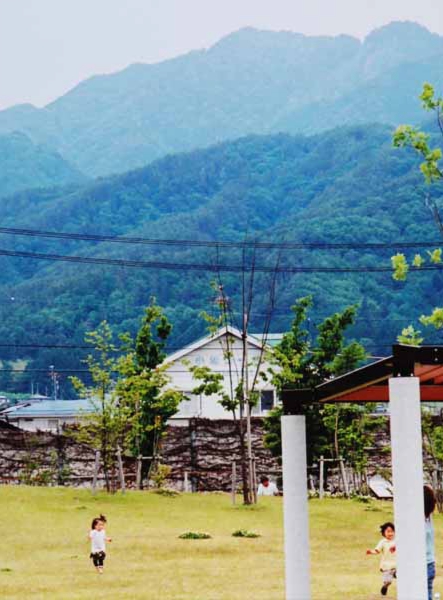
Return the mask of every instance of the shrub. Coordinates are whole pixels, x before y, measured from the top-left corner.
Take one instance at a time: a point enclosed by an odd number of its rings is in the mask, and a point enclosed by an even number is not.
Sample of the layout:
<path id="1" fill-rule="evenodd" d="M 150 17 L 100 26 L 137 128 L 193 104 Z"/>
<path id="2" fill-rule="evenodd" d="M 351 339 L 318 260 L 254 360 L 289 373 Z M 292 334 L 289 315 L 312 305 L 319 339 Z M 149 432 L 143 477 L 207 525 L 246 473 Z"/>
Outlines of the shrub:
<path id="1" fill-rule="evenodd" d="M 177 536 L 181 539 L 210 539 L 211 537 L 212 536 L 207 533 L 201 532 L 195 532 L 190 531 L 183 533 L 179 536 Z"/>
<path id="2" fill-rule="evenodd" d="M 261 535 L 255 532 L 249 531 L 245 529 L 241 529 L 234 531 L 232 534 L 233 537 L 250 538 L 256 538 L 261 537 Z"/>
<path id="3" fill-rule="evenodd" d="M 150 475 L 150 478 L 154 485 L 158 489 L 162 489 L 164 486 L 166 480 L 170 474 L 172 470 L 170 466 L 159 463 L 157 463 L 154 468 Z"/>

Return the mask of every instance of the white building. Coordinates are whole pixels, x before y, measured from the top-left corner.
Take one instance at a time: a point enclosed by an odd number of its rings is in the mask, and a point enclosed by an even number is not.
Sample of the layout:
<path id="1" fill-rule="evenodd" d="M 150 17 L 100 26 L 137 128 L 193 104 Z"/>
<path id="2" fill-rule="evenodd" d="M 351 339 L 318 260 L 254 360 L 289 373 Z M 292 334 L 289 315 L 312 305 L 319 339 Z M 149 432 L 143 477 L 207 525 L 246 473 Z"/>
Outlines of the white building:
<path id="1" fill-rule="evenodd" d="M 188 399 L 183 401 L 180 405 L 178 413 L 171 419 L 171 424 L 179 424 L 193 417 L 199 417 L 213 419 L 230 419 L 234 416 L 220 405 L 218 396 L 195 395 L 192 391 L 200 382 L 195 380 L 190 370 L 191 366 L 205 366 L 210 368 L 213 372 L 222 374 L 224 378 L 224 389 L 229 395 L 231 387 L 235 390 L 241 378 L 243 354 L 243 346 L 242 333 L 233 327 L 219 329 L 215 334 L 209 335 L 194 342 L 167 357 L 165 362 L 168 366 L 167 373 L 171 380 L 171 387 L 182 391 Z M 258 405 L 253 408 L 252 414 L 256 416 L 264 416 L 276 404 L 276 396 L 275 389 L 269 381 L 264 381 L 257 373 L 257 366 L 260 365 L 259 370 L 266 371 L 270 364 L 266 360 L 266 352 L 270 351 L 270 346 L 264 347 L 259 336 L 249 335 L 247 341 L 248 377 L 250 390 L 255 380 L 254 389 L 260 393 Z M 229 337 L 230 361 L 226 355 L 228 335 Z M 272 337 L 272 342 L 279 341 L 280 337 L 276 338 L 275 333 Z"/>

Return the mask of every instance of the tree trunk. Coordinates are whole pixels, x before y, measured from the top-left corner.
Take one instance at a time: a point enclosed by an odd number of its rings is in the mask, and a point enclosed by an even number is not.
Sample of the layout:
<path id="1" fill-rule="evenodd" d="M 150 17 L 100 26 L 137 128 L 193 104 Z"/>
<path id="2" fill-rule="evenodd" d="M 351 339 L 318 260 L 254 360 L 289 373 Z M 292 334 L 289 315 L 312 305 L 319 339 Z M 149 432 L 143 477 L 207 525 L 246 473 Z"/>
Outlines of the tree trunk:
<path id="1" fill-rule="evenodd" d="M 248 464 L 248 460 L 245 443 L 245 434 L 243 424 L 243 420 L 241 417 L 237 422 L 237 426 L 239 438 L 240 446 L 240 461 L 242 481 L 243 498 L 243 502 L 246 506 L 251 504 L 251 496 L 249 482 Z"/>

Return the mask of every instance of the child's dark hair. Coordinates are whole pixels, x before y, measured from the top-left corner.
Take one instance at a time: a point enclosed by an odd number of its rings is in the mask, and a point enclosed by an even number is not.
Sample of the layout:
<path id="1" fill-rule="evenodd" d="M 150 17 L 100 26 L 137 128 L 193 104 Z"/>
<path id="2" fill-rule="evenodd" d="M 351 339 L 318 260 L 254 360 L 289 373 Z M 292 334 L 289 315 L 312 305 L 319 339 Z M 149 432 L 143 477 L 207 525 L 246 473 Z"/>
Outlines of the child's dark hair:
<path id="1" fill-rule="evenodd" d="M 395 533 L 395 527 L 393 523 L 391 522 L 384 522 L 380 527 L 380 529 L 381 533 L 384 537 L 386 529 L 390 527 Z"/>
<path id="2" fill-rule="evenodd" d="M 100 516 L 95 518 L 92 520 L 91 529 L 94 530 L 98 522 L 101 522 L 106 523 L 107 521 L 105 516 L 101 514 Z"/>
<path id="3" fill-rule="evenodd" d="M 436 504 L 436 499 L 434 491 L 431 486 L 425 484 L 424 489 L 424 508 L 425 518 L 428 519 L 433 512 L 435 508 Z"/>

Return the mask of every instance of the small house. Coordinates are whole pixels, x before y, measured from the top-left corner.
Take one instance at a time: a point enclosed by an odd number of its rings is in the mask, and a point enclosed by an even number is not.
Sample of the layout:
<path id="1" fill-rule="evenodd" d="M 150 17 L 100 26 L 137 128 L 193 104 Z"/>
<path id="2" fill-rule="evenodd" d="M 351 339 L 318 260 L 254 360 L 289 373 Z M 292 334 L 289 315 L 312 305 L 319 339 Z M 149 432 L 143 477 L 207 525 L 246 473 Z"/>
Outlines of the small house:
<path id="1" fill-rule="evenodd" d="M 71 425 L 77 422 L 82 415 L 93 412 L 94 408 L 90 400 L 86 399 L 79 399 L 77 400 L 46 400 L 26 402 L 14 405 L 0 413 L 0 418 L 15 426 L 28 431 L 50 431 L 55 432 L 60 431 L 64 425 Z"/>

